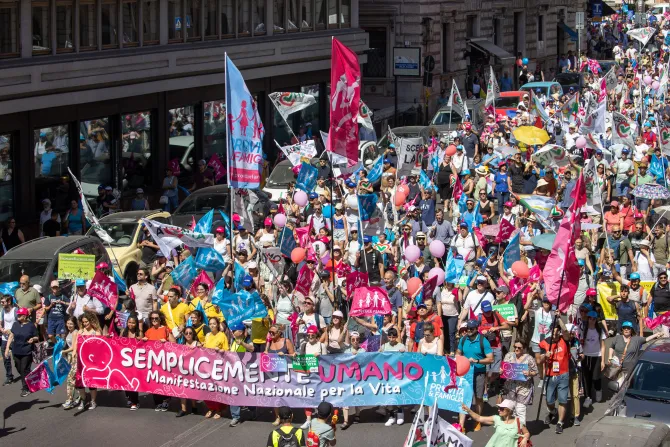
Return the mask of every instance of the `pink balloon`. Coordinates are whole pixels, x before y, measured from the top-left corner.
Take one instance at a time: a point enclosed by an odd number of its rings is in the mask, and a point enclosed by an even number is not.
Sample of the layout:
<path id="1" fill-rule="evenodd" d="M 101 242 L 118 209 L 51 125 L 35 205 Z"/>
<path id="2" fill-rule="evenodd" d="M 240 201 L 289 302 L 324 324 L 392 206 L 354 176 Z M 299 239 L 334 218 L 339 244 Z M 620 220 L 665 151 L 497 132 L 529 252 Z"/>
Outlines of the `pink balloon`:
<path id="1" fill-rule="evenodd" d="M 306 205 L 308 201 L 308 197 L 307 194 L 303 191 L 299 190 L 294 193 L 294 197 L 293 198 L 295 202 L 297 205 L 302 207 Z"/>
<path id="2" fill-rule="evenodd" d="M 444 244 L 442 241 L 438 240 L 433 240 L 430 244 L 429 249 L 432 256 L 437 258 L 441 258 L 444 254 L 446 249 Z"/>
<path id="3" fill-rule="evenodd" d="M 437 285 L 439 286 L 443 284 L 445 279 L 445 271 L 442 269 L 438 267 L 433 267 L 429 272 L 429 276 L 428 274 L 429 279 L 435 276 L 437 276 Z"/>
<path id="4" fill-rule="evenodd" d="M 285 214 L 280 213 L 276 215 L 275 214 L 273 221 L 276 227 L 278 228 L 282 228 L 285 226 L 287 219 Z"/>
<path id="5" fill-rule="evenodd" d="M 581 136 L 577 138 L 575 142 L 576 147 L 581 148 L 582 148 L 586 147 L 587 143 L 587 140 L 582 136 Z"/>
<path id="6" fill-rule="evenodd" d="M 647 75 L 645 75 L 643 79 L 644 83 L 647 85 L 648 85 L 652 84 L 653 80 L 651 76 Z"/>
<path id="7" fill-rule="evenodd" d="M 652 83 L 652 87 L 654 90 L 658 90 L 660 86 L 660 83 L 657 81 L 653 81 Z"/>
<path id="8" fill-rule="evenodd" d="M 414 245 L 408 245 L 405 249 L 404 256 L 407 261 L 411 263 L 412 263 L 418 260 L 421 254 L 421 251 L 418 246 Z"/>

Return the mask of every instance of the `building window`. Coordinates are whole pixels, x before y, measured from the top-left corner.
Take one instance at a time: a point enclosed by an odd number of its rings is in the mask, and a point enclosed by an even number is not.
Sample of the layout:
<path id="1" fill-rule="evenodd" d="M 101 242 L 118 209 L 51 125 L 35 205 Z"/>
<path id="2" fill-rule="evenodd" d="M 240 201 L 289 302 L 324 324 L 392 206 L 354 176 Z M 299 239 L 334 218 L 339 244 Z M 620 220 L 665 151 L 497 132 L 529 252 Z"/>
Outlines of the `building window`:
<path id="1" fill-rule="evenodd" d="M 19 31 L 20 27 L 19 12 L 18 8 L 19 4 L 18 0 L 13 0 L 9 1 L 3 0 L 0 3 L 0 57 L 18 56 L 20 52 L 19 41 Z"/>
<path id="2" fill-rule="evenodd" d="M 41 178 L 54 177 L 56 178 L 68 175 L 67 169 L 69 160 L 69 146 L 68 125 L 59 125 L 34 130 L 35 144 L 34 152 L 35 156 L 36 177 L 43 177 Z"/>
<path id="3" fill-rule="evenodd" d="M 538 16 L 537 27 L 537 37 L 538 41 L 544 41 L 544 15 L 540 15 Z"/>
<path id="4" fill-rule="evenodd" d="M 478 16 L 474 15 L 468 15 L 466 18 L 466 37 L 470 38 L 479 36 L 479 29 Z"/>
<path id="5" fill-rule="evenodd" d="M 111 143 L 109 121 L 108 117 L 98 119 L 81 121 L 79 125 L 79 151 L 82 188 L 88 199 L 94 199 L 97 194 L 97 185 L 102 185 L 116 187 L 112 174 L 112 160 L 110 154 Z"/>
<path id="6" fill-rule="evenodd" d="M 114 48 L 118 47 L 119 38 L 118 33 L 118 26 L 119 22 L 118 11 L 118 5 L 117 0 L 102 0 L 101 10 L 102 8 L 102 42 L 103 48 Z"/>
<path id="7" fill-rule="evenodd" d="M 121 6 L 122 10 L 123 26 L 123 42 L 124 46 L 134 46 L 139 44 L 139 34 L 138 30 L 139 18 L 139 10 L 137 0 L 122 0 Z"/>
<path id="8" fill-rule="evenodd" d="M 212 156 L 216 154 L 222 163 L 226 164 L 226 142 L 225 101 L 219 100 L 204 103 L 204 140 L 203 155 L 205 160 L 209 161 Z"/>
<path id="9" fill-rule="evenodd" d="M 238 0 L 237 5 L 238 17 L 238 31 L 237 29 L 238 36 L 250 36 L 251 34 L 250 22 L 251 10 L 251 0 L 246 0 L 240 1 Z"/>
<path id="10" fill-rule="evenodd" d="M 253 0 L 252 17 L 253 27 L 254 31 L 254 35 L 262 35 L 266 34 L 266 28 L 265 23 L 266 19 L 265 6 L 265 0 Z"/>
<path id="11" fill-rule="evenodd" d="M 0 134 L 0 222 L 4 222 L 14 215 L 13 177 L 12 152 L 12 136 L 9 134 Z"/>
<path id="12" fill-rule="evenodd" d="M 328 0 L 328 28 L 338 28 L 338 16 L 339 16 L 338 12 L 339 6 L 338 4 L 339 0 Z"/>
<path id="13" fill-rule="evenodd" d="M 340 0 L 341 4 L 341 9 L 340 14 L 342 27 L 349 27 L 351 22 L 351 0 Z"/>
<path id="14" fill-rule="evenodd" d="M 316 27 L 316 29 L 325 29 L 326 27 L 328 11 L 328 0 L 315 0 Z"/>
<path id="15" fill-rule="evenodd" d="M 289 32 L 294 32 L 299 31 L 299 18 L 301 14 L 300 8 L 301 4 L 301 0 L 288 0 L 288 21 L 287 28 Z"/>
<path id="16" fill-rule="evenodd" d="M 442 23 L 442 52 L 441 56 L 442 66 L 442 73 L 447 73 L 453 70 L 453 54 L 454 50 L 453 41 L 453 33 L 454 25 L 451 23 Z"/>
<path id="17" fill-rule="evenodd" d="M 497 18 L 493 18 L 493 33 L 494 31 L 493 42 L 494 44 L 500 47 L 503 47 L 503 42 L 502 27 L 501 20 Z"/>
<path id="18" fill-rule="evenodd" d="M 314 26 L 314 0 L 302 0 L 301 15 L 301 22 L 300 24 L 301 30 L 306 31 L 312 30 Z"/>
<path id="19" fill-rule="evenodd" d="M 143 45 L 151 45 L 159 43 L 159 25 L 160 21 L 159 16 L 159 0 L 145 0 L 143 4 L 142 16 L 143 24 Z"/>
<path id="20" fill-rule="evenodd" d="M 183 186 L 182 178 L 188 178 L 192 176 L 195 159 L 194 130 L 195 122 L 194 106 L 186 106 L 169 110 L 169 139 L 168 164 L 179 165 L 179 184 Z"/>
<path id="21" fill-rule="evenodd" d="M 235 32 L 234 23 L 234 0 L 222 0 L 221 19 L 221 31 L 223 37 L 234 37 Z"/>
<path id="22" fill-rule="evenodd" d="M 273 13 L 274 23 L 274 33 L 284 33 L 286 26 L 286 6 L 284 0 L 273 0 L 274 9 Z"/>
<path id="23" fill-rule="evenodd" d="M 148 163 L 152 153 L 151 115 L 149 111 L 134 113 L 122 115 L 122 123 L 121 127 L 122 137 L 122 152 L 120 161 L 121 167 L 120 171 L 122 178 L 122 188 L 123 192 L 130 191 L 133 195 L 137 188 L 144 188 L 152 184 L 151 177 L 152 169 L 149 168 Z"/>
<path id="24" fill-rule="evenodd" d="M 56 0 L 56 47 L 58 52 L 70 52 L 74 50 L 74 37 L 73 33 L 74 25 L 74 2 L 71 0 Z"/>
<path id="25" fill-rule="evenodd" d="M 514 12 L 514 50 L 515 54 L 522 53 L 522 55 L 525 51 L 525 12 Z"/>
<path id="26" fill-rule="evenodd" d="M 182 32 L 184 25 L 182 15 L 183 12 L 182 7 L 182 0 L 168 0 L 168 28 L 169 30 L 168 37 L 171 42 L 183 42 L 183 36 Z"/>
<path id="27" fill-rule="evenodd" d="M 49 1 L 32 1 L 32 26 L 33 48 L 33 54 L 47 54 L 51 53 L 51 43 Z"/>
<path id="28" fill-rule="evenodd" d="M 188 40 L 199 40 L 201 35 L 201 17 L 200 12 L 202 7 L 200 0 L 184 0 L 186 8 L 186 18 L 185 22 L 186 30 L 186 36 Z"/>
<path id="29" fill-rule="evenodd" d="M 387 28 L 380 28 L 376 29 L 366 28 L 369 38 L 368 62 L 363 67 L 364 77 L 385 78 L 387 73 L 387 60 L 386 56 L 387 50 Z"/>
<path id="30" fill-rule="evenodd" d="M 205 29 L 204 33 L 206 39 L 216 39 L 219 35 L 219 31 L 217 25 L 217 0 L 203 0 L 204 18 L 204 23 Z"/>
<path id="31" fill-rule="evenodd" d="M 80 51 L 91 50 L 97 49 L 97 19 L 96 0 L 80 0 L 78 12 L 79 18 L 79 47 Z"/>

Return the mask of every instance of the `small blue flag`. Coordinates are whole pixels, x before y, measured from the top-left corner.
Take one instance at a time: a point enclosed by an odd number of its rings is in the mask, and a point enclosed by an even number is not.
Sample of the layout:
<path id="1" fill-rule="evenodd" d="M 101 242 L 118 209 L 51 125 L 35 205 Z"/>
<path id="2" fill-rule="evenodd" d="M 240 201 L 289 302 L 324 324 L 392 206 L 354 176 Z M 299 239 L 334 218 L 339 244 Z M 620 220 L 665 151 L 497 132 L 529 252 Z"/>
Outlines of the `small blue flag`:
<path id="1" fill-rule="evenodd" d="M 454 257 L 452 250 L 449 250 L 447 260 L 445 264 L 445 282 L 457 283 L 459 280 L 466 262 L 459 256 L 460 259 Z"/>
<path id="2" fill-rule="evenodd" d="M 304 191 L 309 193 L 313 191 L 317 183 L 318 169 L 310 164 L 303 161 L 296 182 L 296 188 Z"/>
<path id="3" fill-rule="evenodd" d="M 174 283 L 186 289 L 188 289 L 196 278 L 197 274 L 194 258 L 195 257 L 191 256 L 174 268 L 170 276 L 173 278 Z"/>
<path id="4" fill-rule="evenodd" d="M 437 188 L 432 182 L 426 173 L 422 168 L 420 171 L 419 184 L 423 187 L 424 191 L 428 191 L 432 190 L 437 191 Z"/>
<path id="5" fill-rule="evenodd" d="M 460 214 L 463 215 L 467 210 L 467 195 L 464 193 L 462 193 L 460 198 L 458 202 L 458 206 Z"/>
<path id="6" fill-rule="evenodd" d="M 229 327 L 233 327 L 247 320 L 266 317 L 269 313 L 258 292 L 250 292 L 243 290 L 233 294 L 226 290 L 223 291 L 223 299 L 219 301 L 219 306 L 224 316 Z"/>
<path id="7" fill-rule="evenodd" d="M 358 196 L 360 211 L 360 217 L 362 221 L 368 221 L 375 211 L 378 199 L 378 194 L 363 194 Z"/>
<path id="8" fill-rule="evenodd" d="M 209 325 L 209 321 L 204 309 L 202 305 L 202 301 L 198 301 L 198 302 L 195 309 L 200 311 L 201 312 L 203 316 L 203 320 L 204 324 L 208 326 Z"/>
<path id="9" fill-rule="evenodd" d="M 112 269 L 115 283 L 117 285 L 117 289 L 119 293 L 128 291 L 127 290 L 127 286 L 124 279 L 121 276 L 117 271 L 116 269 Z"/>
<path id="10" fill-rule="evenodd" d="M 17 281 L 13 281 L 15 282 L 10 282 L 0 283 L 0 294 L 13 296 L 15 292 L 19 287 L 19 282 Z"/>
<path id="11" fill-rule="evenodd" d="M 242 283 L 245 275 L 246 275 L 246 272 L 242 265 L 235 261 L 234 272 L 234 284 L 235 290 L 239 290 L 238 291 L 243 289 Z"/>
<path id="12" fill-rule="evenodd" d="M 510 241 L 503 255 L 503 265 L 505 270 L 511 268 L 512 264 L 517 261 L 521 260 L 520 249 L 520 242 L 519 236 L 520 232 L 518 232 Z"/>
<path id="13" fill-rule="evenodd" d="M 286 256 L 287 258 L 291 258 L 291 253 L 294 248 L 296 248 L 297 244 L 295 240 L 293 231 L 287 227 L 284 227 L 280 236 L 281 245 L 280 248 L 282 255 Z"/>
<path id="14" fill-rule="evenodd" d="M 211 229 L 213 221 L 214 209 L 212 209 L 200 218 L 195 227 L 193 231 L 201 233 L 211 233 Z"/>
<path id="15" fill-rule="evenodd" d="M 196 257 L 195 262 L 196 267 L 203 270 L 212 272 L 216 272 L 225 269 L 225 262 L 222 256 L 217 251 L 212 248 L 202 247 L 198 249 Z"/>
<path id="16" fill-rule="evenodd" d="M 380 180 L 383 170 L 383 157 L 379 156 L 375 161 L 367 176 L 368 180 L 372 183 L 374 183 Z"/>

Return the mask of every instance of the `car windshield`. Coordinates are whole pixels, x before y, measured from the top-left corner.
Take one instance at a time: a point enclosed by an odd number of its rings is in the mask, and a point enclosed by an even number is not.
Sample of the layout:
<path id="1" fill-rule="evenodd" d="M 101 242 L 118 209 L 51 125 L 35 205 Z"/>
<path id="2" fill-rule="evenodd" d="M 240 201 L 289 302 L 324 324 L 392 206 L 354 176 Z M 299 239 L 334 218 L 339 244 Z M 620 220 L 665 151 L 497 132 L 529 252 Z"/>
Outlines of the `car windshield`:
<path id="1" fill-rule="evenodd" d="M 509 97 L 498 97 L 495 101 L 495 107 L 498 108 L 517 108 L 518 105 L 520 101 L 520 97 L 516 96 L 513 96 Z"/>
<path id="2" fill-rule="evenodd" d="M 0 283 L 7 282 L 19 281 L 20 276 L 25 275 L 29 276 L 32 284 L 37 284 L 41 282 L 51 261 L 52 260 L 21 260 L 0 258 Z"/>
<path id="3" fill-rule="evenodd" d="M 444 110 L 440 110 L 434 117 L 431 123 L 433 125 L 442 125 L 457 124 L 462 123 L 462 118 L 456 111 Z"/>
<path id="4" fill-rule="evenodd" d="M 108 185 L 112 183 L 110 164 L 108 164 L 97 162 L 89 162 L 84 165 L 81 170 L 81 181 L 84 183 L 91 183 Z"/>
<path id="5" fill-rule="evenodd" d="M 202 194 L 188 196 L 181 206 L 175 213 L 175 215 L 180 215 L 196 213 L 205 213 L 212 209 L 226 209 L 227 205 L 226 195 L 222 194 L 214 194 L 210 195 Z"/>
<path id="6" fill-rule="evenodd" d="M 577 85 L 579 84 L 580 76 L 579 74 L 562 74 L 556 77 L 556 82 L 560 83 L 563 86 Z"/>
<path id="7" fill-rule="evenodd" d="M 629 387 L 627 392 L 633 395 L 641 398 L 670 400 L 670 383 L 667 379 L 670 375 L 670 364 L 658 363 L 641 360 L 636 366 L 633 375 L 633 379 Z"/>
<path id="8" fill-rule="evenodd" d="M 276 167 L 270 174 L 267 180 L 267 186 L 287 186 L 290 182 L 294 182 L 296 178 L 291 169 L 291 164 L 283 164 L 283 165 Z"/>
<path id="9" fill-rule="evenodd" d="M 137 223 L 121 223 L 106 222 L 99 224 L 110 236 L 113 240 L 110 244 L 117 247 L 128 246 L 133 242 L 138 225 Z M 89 232 L 93 231 L 92 228 Z"/>

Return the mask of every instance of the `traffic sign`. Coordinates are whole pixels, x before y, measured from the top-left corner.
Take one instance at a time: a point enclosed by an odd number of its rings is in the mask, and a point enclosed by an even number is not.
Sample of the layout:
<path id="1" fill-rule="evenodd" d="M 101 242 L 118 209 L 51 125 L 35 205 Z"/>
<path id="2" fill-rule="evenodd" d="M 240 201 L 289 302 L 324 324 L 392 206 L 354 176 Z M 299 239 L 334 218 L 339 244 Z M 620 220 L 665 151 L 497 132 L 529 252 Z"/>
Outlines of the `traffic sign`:
<path id="1" fill-rule="evenodd" d="M 429 55 L 424 58 L 424 70 L 428 72 L 432 72 L 434 70 L 435 66 L 435 60 L 433 56 Z"/>
<path id="2" fill-rule="evenodd" d="M 585 16 L 584 12 L 576 12 L 575 15 L 575 29 L 578 30 L 583 30 L 585 25 Z"/>

